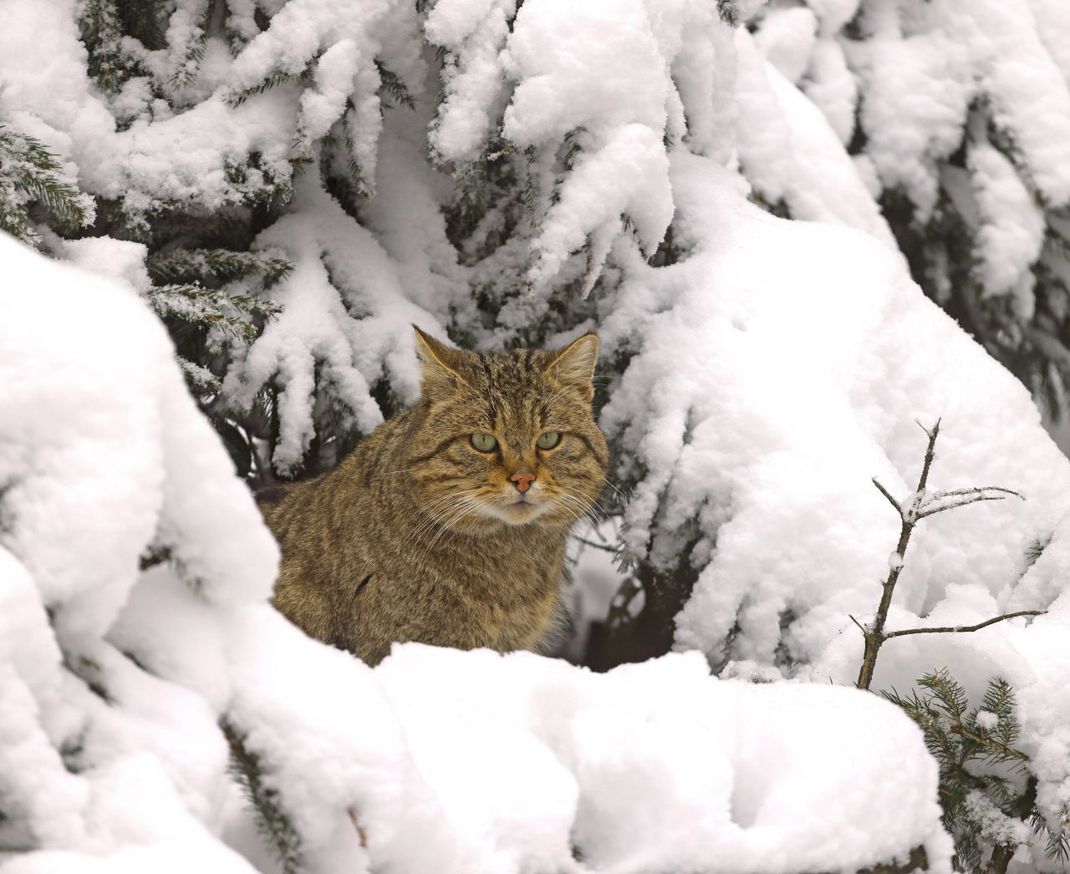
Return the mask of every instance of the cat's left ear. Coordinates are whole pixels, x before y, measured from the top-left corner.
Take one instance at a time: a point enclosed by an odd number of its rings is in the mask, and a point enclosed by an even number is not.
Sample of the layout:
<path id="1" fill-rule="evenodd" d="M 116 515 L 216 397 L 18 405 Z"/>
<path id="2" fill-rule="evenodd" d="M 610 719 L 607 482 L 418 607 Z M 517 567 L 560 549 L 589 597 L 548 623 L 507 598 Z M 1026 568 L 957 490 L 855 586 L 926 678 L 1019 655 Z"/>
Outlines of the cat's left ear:
<path id="1" fill-rule="evenodd" d="M 439 391 L 455 390 L 460 384 L 468 384 L 461 372 L 463 352 L 447 346 L 423 331 L 414 324 L 415 344 L 417 354 L 421 362 L 423 371 L 423 391 L 426 396 Z"/>
<path id="2" fill-rule="evenodd" d="M 574 387 L 582 393 L 586 400 L 591 401 L 594 395 L 593 379 L 601 342 L 594 332 L 588 332 L 574 341 L 562 350 L 551 352 L 549 362 L 546 366 L 546 373 L 561 383 Z"/>

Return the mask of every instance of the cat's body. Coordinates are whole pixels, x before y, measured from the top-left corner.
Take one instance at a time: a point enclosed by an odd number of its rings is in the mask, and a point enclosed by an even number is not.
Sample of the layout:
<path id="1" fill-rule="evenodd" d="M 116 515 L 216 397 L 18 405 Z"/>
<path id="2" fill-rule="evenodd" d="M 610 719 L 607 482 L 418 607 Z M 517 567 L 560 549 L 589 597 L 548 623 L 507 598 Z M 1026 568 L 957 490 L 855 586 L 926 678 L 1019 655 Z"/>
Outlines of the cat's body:
<path id="1" fill-rule="evenodd" d="M 280 496 L 262 501 L 264 516 L 283 549 L 283 562 L 274 600 L 276 607 L 310 635 L 350 651 L 372 664 L 384 658 L 394 641 L 417 641 L 460 648 L 535 649 L 548 638 L 560 618 L 565 547 L 571 523 L 595 502 L 606 466 L 606 444 L 590 413 L 591 382 L 598 340 L 589 334 L 562 352 L 523 351 L 486 357 L 451 349 L 421 334 L 417 337 L 426 375 L 420 404 L 382 425 L 329 474 L 284 488 Z M 496 448 L 486 452 L 476 448 L 477 437 L 482 446 L 492 437 Z M 547 436 L 560 435 L 554 447 L 540 448 Z"/>

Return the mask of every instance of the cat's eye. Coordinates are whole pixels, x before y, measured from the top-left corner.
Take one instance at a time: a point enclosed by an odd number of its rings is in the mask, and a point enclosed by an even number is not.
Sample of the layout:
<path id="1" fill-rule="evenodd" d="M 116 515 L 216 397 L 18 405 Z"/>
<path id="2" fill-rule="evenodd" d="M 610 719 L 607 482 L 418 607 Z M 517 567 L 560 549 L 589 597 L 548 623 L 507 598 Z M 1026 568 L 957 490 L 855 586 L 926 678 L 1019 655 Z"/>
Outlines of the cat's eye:
<path id="1" fill-rule="evenodd" d="M 493 435 L 485 433 L 476 433 L 471 435 L 470 441 L 472 446 L 480 452 L 493 452 L 497 447 L 498 443 L 496 439 Z"/>
<path id="2" fill-rule="evenodd" d="M 561 438 L 561 433 L 554 431 L 548 431 L 543 433 L 538 437 L 536 442 L 538 447 L 545 450 L 552 449 L 557 446 Z"/>

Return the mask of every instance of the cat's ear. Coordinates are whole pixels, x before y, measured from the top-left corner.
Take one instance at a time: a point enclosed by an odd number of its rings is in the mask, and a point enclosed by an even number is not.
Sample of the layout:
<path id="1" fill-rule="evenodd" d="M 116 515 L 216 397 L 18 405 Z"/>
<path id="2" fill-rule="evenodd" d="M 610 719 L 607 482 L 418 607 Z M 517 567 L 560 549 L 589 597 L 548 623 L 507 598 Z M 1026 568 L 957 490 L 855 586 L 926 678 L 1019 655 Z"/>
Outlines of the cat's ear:
<path id="1" fill-rule="evenodd" d="M 560 383 L 577 388 L 589 402 L 594 396 L 593 378 L 600 347 L 600 342 L 596 333 L 588 332 L 563 349 L 549 352 L 549 361 L 545 368 L 546 372 Z"/>
<path id="2" fill-rule="evenodd" d="M 422 365 L 423 379 L 423 395 L 428 396 L 436 391 L 456 389 L 459 384 L 468 384 L 461 372 L 461 364 L 464 352 L 447 346 L 423 331 L 413 324 L 416 353 Z"/>

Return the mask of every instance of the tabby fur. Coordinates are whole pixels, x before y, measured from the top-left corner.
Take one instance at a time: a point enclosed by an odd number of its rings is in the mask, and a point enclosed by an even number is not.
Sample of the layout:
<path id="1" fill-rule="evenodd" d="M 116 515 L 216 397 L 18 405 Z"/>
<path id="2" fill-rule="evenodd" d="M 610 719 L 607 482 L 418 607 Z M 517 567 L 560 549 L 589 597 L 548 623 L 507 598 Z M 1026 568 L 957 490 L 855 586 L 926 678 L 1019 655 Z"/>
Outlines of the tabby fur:
<path id="1" fill-rule="evenodd" d="M 508 353 L 482 354 L 451 348 L 416 329 L 416 345 L 423 369 L 422 396 L 415 406 L 377 428 L 335 469 L 317 478 L 287 486 L 261 501 L 261 509 L 282 550 L 282 565 L 273 604 L 309 635 L 347 650 L 373 665 L 387 655 L 393 641 L 415 641 L 460 648 L 537 649 L 551 637 L 560 620 L 566 542 L 571 525 L 594 506 L 604 480 L 608 454 L 606 442 L 592 415 L 593 374 L 599 346 L 597 336 L 588 333 L 562 350 L 519 350 Z M 494 452 L 477 451 L 470 438 L 476 433 L 495 436 L 498 445 Z M 561 432 L 560 444 L 549 450 L 537 448 L 536 439 L 547 431 Z"/>

